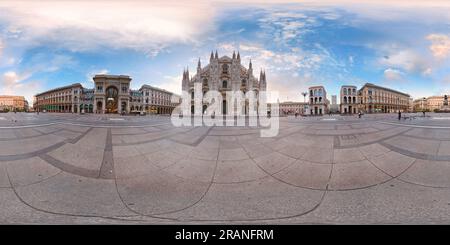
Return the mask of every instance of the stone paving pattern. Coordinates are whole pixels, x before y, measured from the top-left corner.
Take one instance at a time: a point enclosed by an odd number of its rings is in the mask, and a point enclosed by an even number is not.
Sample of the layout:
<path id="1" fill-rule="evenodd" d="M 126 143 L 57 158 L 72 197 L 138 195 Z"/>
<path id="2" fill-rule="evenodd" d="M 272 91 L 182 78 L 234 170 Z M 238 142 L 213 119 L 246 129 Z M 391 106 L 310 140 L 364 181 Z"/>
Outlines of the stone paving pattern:
<path id="1" fill-rule="evenodd" d="M 154 116 L 119 117 L 115 121 L 106 116 L 61 114 L 9 114 L 0 114 L 0 223 L 63 224 L 134 223 L 166 224 L 215 223 L 336 224 L 450 223 L 450 120 L 446 120 L 446 115 L 432 114 L 427 118 L 395 120 L 396 115 L 366 115 L 362 118 L 337 116 L 335 121 L 325 121 L 320 118 L 280 118 L 280 134 L 275 138 L 260 138 L 258 128 L 242 127 L 173 127 L 168 118 Z"/>

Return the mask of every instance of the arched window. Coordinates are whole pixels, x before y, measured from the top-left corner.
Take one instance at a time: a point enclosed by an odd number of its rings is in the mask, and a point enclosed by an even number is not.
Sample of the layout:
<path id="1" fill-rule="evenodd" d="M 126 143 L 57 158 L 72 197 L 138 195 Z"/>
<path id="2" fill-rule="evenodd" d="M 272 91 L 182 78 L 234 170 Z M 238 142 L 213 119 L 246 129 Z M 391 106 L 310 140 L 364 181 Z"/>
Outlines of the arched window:
<path id="1" fill-rule="evenodd" d="M 227 64 L 223 64 L 222 67 L 222 72 L 225 74 L 229 73 L 228 72 L 228 65 Z"/>
<path id="2" fill-rule="evenodd" d="M 208 86 L 208 81 L 205 77 L 205 79 L 203 79 L 203 86 L 206 87 Z"/>
<path id="3" fill-rule="evenodd" d="M 246 86 L 246 80 L 244 78 L 242 81 L 242 86 Z"/>
<path id="4" fill-rule="evenodd" d="M 322 97 L 319 97 L 319 103 L 322 102 Z"/>
<path id="5" fill-rule="evenodd" d="M 227 88 L 227 80 L 223 80 L 222 85 L 223 88 Z"/>
<path id="6" fill-rule="evenodd" d="M 356 104 L 356 97 L 353 97 L 353 103 Z"/>
<path id="7" fill-rule="evenodd" d="M 348 103 L 347 102 L 347 97 L 345 96 L 343 97 L 344 101 L 344 104 Z"/>
<path id="8" fill-rule="evenodd" d="M 194 91 L 191 91 L 191 99 L 194 99 Z"/>

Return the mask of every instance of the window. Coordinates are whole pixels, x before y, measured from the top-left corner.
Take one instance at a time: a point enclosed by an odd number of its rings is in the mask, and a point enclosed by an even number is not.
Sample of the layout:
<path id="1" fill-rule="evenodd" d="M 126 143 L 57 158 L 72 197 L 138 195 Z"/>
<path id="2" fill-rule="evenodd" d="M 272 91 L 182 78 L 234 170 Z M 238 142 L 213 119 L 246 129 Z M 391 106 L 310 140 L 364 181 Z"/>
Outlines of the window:
<path id="1" fill-rule="evenodd" d="M 225 79 L 222 83 L 222 87 L 225 88 L 227 88 L 227 82 Z"/>
<path id="2" fill-rule="evenodd" d="M 102 92 L 103 90 L 103 88 L 100 84 L 98 87 L 97 85 L 97 90 L 98 92 Z"/>
<path id="3" fill-rule="evenodd" d="M 242 86 L 246 86 L 246 80 L 244 78 L 242 81 Z"/>
<path id="4" fill-rule="evenodd" d="M 127 92 L 128 88 L 127 86 L 122 86 L 122 92 L 125 93 Z"/>
<path id="5" fill-rule="evenodd" d="M 203 81 L 203 86 L 206 87 L 208 86 L 208 80 L 205 78 Z"/>
<path id="6" fill-rule="evenodd" d="M 222 67 L 222 73 L 227 74 L 228 72 L 228 65 L 227 64 L 223 64 Z"/>

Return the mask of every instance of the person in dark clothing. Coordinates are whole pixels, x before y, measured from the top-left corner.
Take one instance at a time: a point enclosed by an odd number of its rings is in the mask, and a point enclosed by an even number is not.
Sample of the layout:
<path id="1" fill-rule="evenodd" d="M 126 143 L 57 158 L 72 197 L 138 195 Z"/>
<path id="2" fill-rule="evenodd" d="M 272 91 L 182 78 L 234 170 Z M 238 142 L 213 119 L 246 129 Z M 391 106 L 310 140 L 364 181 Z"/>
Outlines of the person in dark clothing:
<path id="1" fill-rule="evenodd" d="M 423 117 L 425 117 L 425 111 L 423 111 Z"/>
<path id="2" fill-rule="evenodd" d="M 401 120 L 401 111 L 399 111 L 398 114 L 398 120 Z"/>

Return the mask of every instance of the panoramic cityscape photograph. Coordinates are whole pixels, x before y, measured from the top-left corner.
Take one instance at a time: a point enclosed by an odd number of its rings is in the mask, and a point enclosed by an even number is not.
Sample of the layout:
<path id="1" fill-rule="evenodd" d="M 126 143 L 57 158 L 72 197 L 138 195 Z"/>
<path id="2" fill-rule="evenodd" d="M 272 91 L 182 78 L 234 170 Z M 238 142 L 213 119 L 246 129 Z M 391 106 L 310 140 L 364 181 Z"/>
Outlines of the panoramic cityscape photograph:
<path id="1" fill-rule="evenodd" d="M 91 224 L 212 225 L 263 225 L 336 224 L 340 225 L 393 224 L 450 224 L 450 1 L 360 1 L 352 0 L 318 1 L 200 0 L 186 1 L 158 0 L 106 1 L 0 0 L 0 224 L 86 225 Z M 193 233 L 181 228 L 172 234 L 174 239 L 273 239 L 278 233 L 263 226 L 256 231 L 230 227 L 209 235 L 201 229 Z"/>

